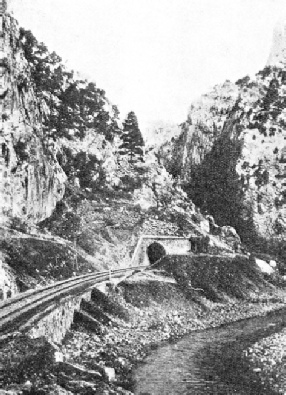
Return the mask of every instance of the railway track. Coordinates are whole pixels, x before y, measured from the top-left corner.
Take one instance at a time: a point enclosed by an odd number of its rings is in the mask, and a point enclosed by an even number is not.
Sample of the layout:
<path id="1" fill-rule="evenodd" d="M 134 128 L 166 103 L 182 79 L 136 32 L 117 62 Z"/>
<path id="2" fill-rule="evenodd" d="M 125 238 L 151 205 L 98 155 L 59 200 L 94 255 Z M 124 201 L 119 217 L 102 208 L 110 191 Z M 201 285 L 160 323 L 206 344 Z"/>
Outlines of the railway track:
<path id="1" fill-rule="evenodd" d="M 3 340 L 12 333 L 17 332 L 22 332 L 28 329 L 29 325 L 34 317 L 38 319 L 47 314 L 55 308 L 58 301 L 71 296 L 77 296 L 88 291 L 100 282 L 108 281 L 110 277 L 115 278 L 123 277 L 127 274 L 146 269 L 146 266 L 137 266 L 124 269 L 118 269 L 83 275 L 77 277 L 62 281 L 34 290 L 30 290 L 5 301 L 0 303 L 0 341 Z"/>

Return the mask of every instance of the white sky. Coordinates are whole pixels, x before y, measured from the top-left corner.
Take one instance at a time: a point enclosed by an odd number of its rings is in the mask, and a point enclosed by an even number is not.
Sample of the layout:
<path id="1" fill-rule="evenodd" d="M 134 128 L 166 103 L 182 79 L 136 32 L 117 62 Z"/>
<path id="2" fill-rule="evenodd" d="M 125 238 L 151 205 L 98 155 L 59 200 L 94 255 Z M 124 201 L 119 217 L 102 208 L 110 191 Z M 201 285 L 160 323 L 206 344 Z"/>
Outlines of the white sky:
<path id="1" fill-rule="evenodd" d="M 20 25 L 32 30 L 35 36 L 46 44 L 50 50 L 55 50 L 73 68 L 96 82 L 98 87 L 104 89 L 111 102 L 117 104 L 122 115 L 132 110 L 137 114 L 142 130 L 149 121 L 158 120 L 181 122 L 185 120 L 188 109 L 193 99 L 209 90 L 214 84 L 222 82 L 227 79 L 234 81 L 248 74 L 252 74 L 264 67 L 269 53 L 274 25 L 282 14 L 286 14 L 286 0 L 8 0 Z"/>

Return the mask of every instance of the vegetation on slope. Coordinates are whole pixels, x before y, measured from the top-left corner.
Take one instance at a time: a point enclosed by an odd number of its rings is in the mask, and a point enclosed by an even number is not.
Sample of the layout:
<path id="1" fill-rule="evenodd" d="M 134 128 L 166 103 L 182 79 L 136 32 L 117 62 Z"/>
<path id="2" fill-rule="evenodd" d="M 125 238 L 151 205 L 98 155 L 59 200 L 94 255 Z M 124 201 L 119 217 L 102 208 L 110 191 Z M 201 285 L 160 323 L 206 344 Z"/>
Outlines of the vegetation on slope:
<path id="1" fill-rule="evenodd" d="M 189 196 L 203 211 L 212 214 L 220 225 L 231 225 L 237 230 L 243 241 L 251 247 L 268 249 L 276 243 L 276 251 L 284 248 L 281 244 L 286 233 L 285 212 L 285 171 L 284 167 L 285 157 L 286 120 L 285 116 L 286 106 L 285 94 L 286 90 L 286 75 L 284 69 L 276 67 L 266 67 L 253 78 L 245 77 L 233 84 L 229 81 L 216 87 L 192 105 L 188 119 L 182 126 L 182 134 L 170 145 L 162 147 L 161 153 L 162 159 L 171 173 L 180 179 Z M 282 254 L 285 259 L 285 250 Z"/>
<path id="2" fill-rule="evenodd" d="M 73 135 L 82 139 L 89 128 L 95 130 L 97 134 L 103 134 L 107 140 L 112 140 L 119 131 L 118 118 L 119 113 L 117 108 L 109 103 L 103 90 L 96 87 L 95 83 L 84 80 L 76 76 L 74 71 L 70 71 L 63 65 L 62 60 L 55 52 L 50 53 L 48 49 L 43 43 L 39 43 L 30 31 L 20 28 L 20 40 L 22 44 L 25 56 L 29 64 L 31 71 L 31 76 L 34 83 L 37 95 L 41 100 L 44 108 L 43 119 L 46 134 L 56 139 L 63 136 L 69 138 Z"/>
<path id="3" fill-rule="evenodd" d="M 43 43 L 39 43 L 31 31 L 20 28 L 20 43 L 25 57 L 28 62 L 32 82 L 37 97 L 40 102 L 41 115 L 44 132 L 44 143 L 47 147 L 52 145 L 56 151 L 56 157 L 68 177 L 68 182 L 74 183 L 76 178 L 81 188 L 98 188 L 102 186 L 124 186 L 128 180 L 124 179 L 124 173 L 128 170 L 132 177 L 140 182 L 140 175 L 136 176 L 143 168 L 137 169 L 136 165 L 138 161 L 142 163 L 144 155 L 143 147 L 144 143 L 135 113 L 131 111 L 122 125 L 117 107 L 109 102 L 104 91 L 97 87 L 95 83 L 82 78 L 75 72 L 66 68 L 61 59 L 55 52 L 51 53 Z M 18 81 L 18 89 L 25 89 L 25 77 L 22 81 Z"/>
<path id="4" fill-rule="evenodd" d="M 222 255 L 211 256 L 204 254 L 189 256 L 176 256 L 163 258 L 161 265 L 171 272 L 182 289 L 189 294 L 200 295 L 215 302 L 227 301 L 229 298 L 246 299 L 256 298 L 263 291 L 271 292 L 274 287 L 268 282 L 269 278 L 266 278 L 261 272 L 256 263 L 245 256 L 239 255 L 234 256 Z"/>

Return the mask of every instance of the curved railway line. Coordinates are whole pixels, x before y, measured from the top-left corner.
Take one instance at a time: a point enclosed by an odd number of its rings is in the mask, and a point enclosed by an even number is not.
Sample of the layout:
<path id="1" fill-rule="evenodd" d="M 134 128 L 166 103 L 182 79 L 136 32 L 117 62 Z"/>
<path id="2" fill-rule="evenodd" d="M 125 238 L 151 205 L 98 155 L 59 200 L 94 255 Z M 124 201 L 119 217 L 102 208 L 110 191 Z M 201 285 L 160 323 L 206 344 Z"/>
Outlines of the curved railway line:
<path id="1" fill-rule="evenodd" d="M 109 280 L 111 276 L 115 278 L 123 277 L 127 274 L 149 268 L 145 266 L 136 266 L 123 269 L 118 269 L 88 274 L 65 280 L 34 290 L 30 290 L 20 294 L 12 298 L 0 303 L 0 341 L 3 340 L 12 333 L 17 332 L 22 332 L 28 329 L 32 319 L 37 320 L 46 315 L 56 307 L 58 301 L 73 296 L 77 296 L 85 293 L 95 286 L 93 285 Z"/>

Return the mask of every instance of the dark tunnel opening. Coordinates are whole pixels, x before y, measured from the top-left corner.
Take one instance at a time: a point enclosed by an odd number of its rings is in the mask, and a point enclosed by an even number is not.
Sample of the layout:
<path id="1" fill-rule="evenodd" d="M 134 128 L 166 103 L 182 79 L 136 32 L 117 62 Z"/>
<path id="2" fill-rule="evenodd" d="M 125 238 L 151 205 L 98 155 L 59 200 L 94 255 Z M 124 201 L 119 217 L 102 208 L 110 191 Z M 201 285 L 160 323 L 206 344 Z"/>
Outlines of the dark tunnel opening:
<path id="1" fill-rule="evenodd" d="M 157 242 L 154 242 L 148 246 L 147 250 L 147 254 L 151 265 L 153 264 L 166 255 L 166 251 L 165 249 L 161 244 Z"/>

